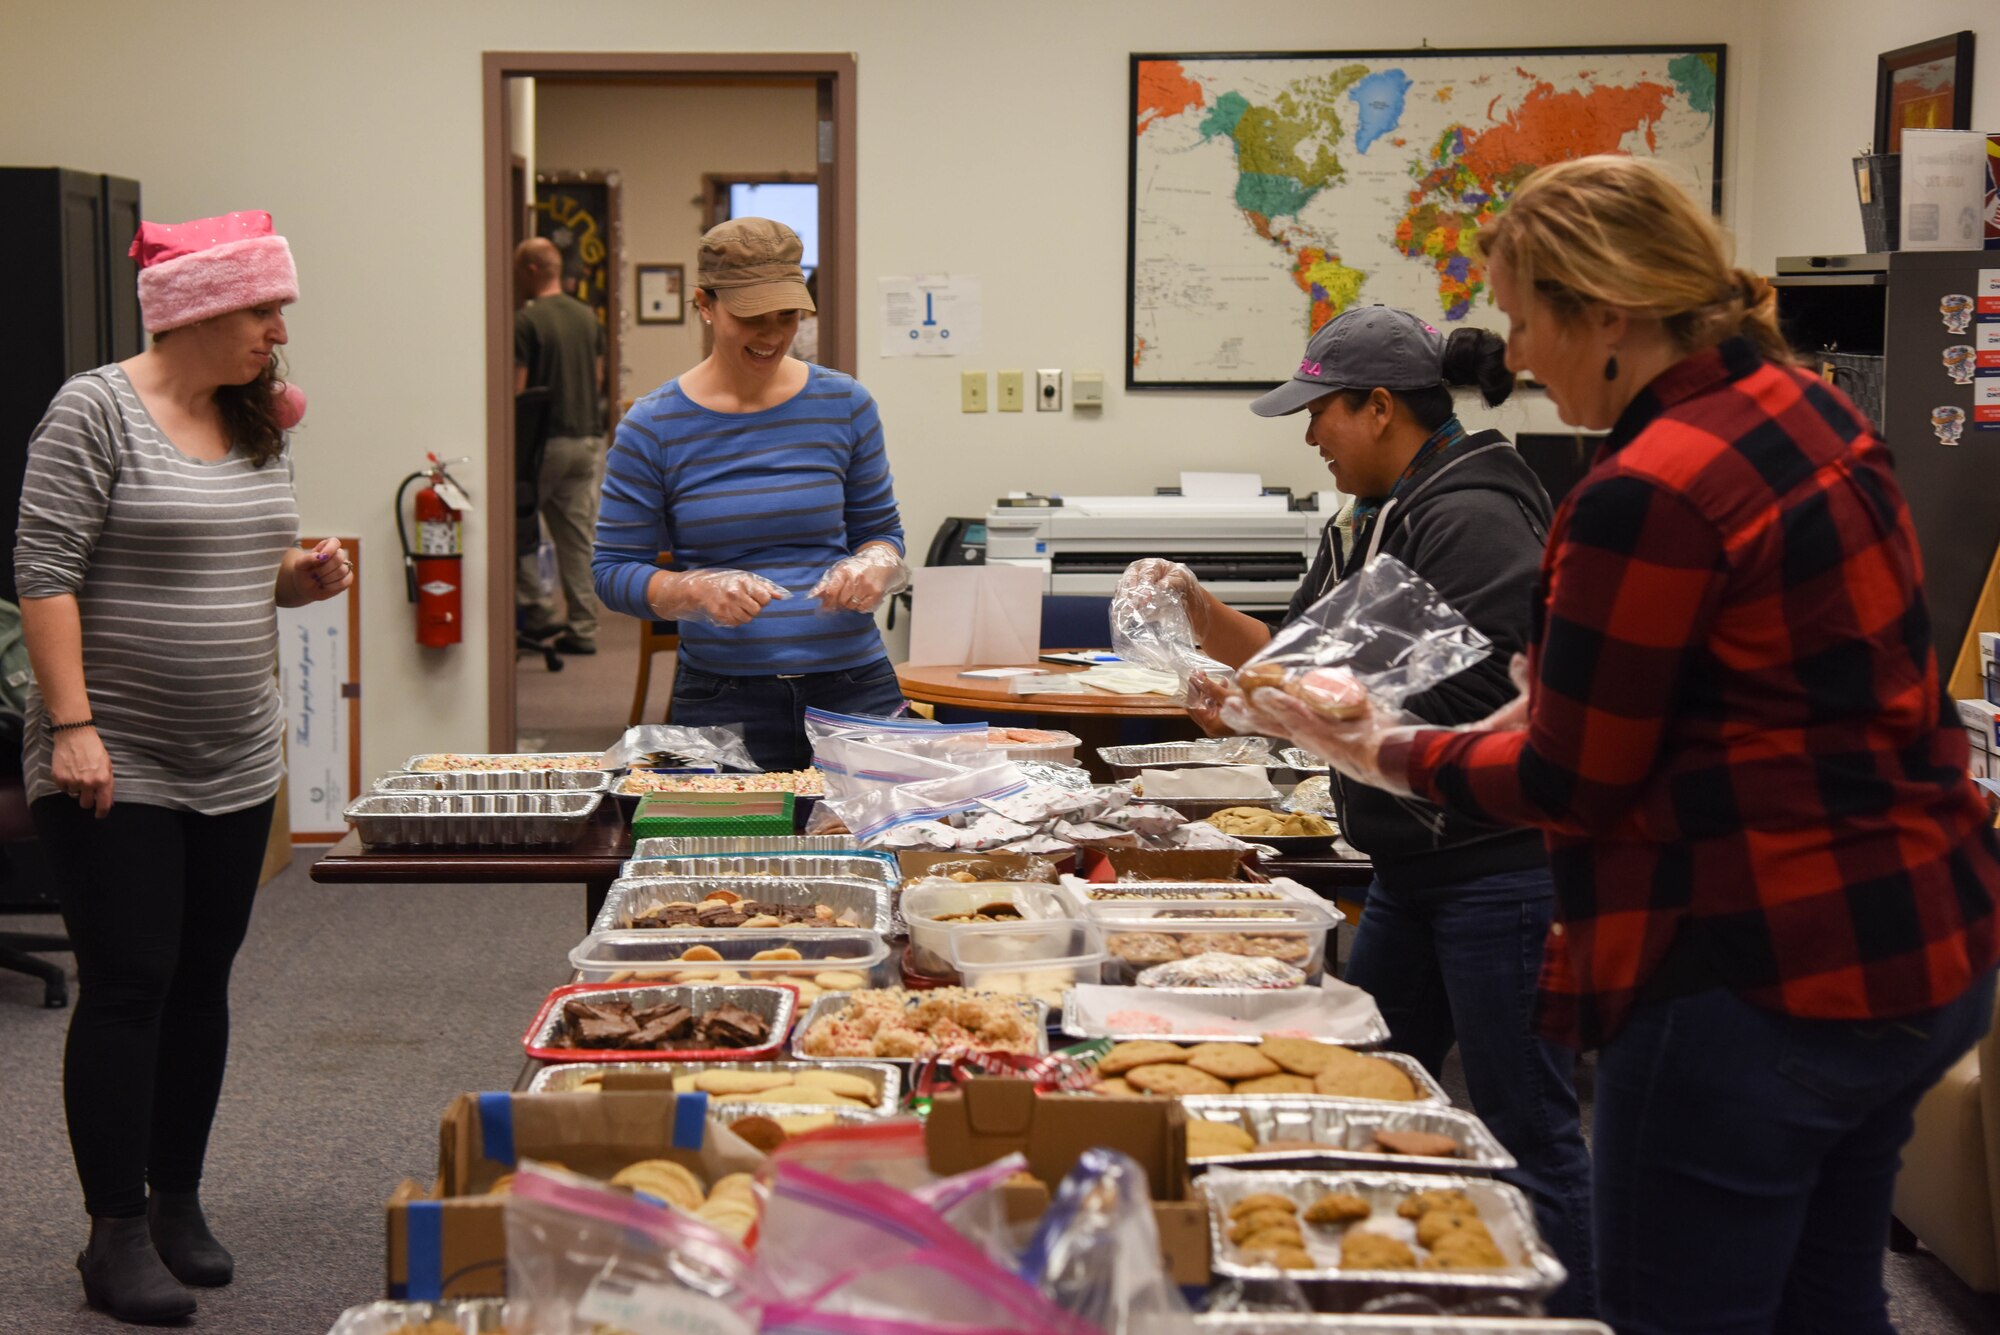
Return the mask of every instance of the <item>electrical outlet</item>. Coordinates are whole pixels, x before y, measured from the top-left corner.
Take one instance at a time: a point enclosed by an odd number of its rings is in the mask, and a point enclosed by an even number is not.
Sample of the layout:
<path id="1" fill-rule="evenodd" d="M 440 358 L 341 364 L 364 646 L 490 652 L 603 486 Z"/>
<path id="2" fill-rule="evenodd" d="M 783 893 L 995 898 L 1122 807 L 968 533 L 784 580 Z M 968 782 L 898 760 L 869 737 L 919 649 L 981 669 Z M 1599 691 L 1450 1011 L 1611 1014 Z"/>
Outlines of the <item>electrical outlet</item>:
<path id="1" fill-rule="evenodd" d="M 1039 411 L 1060 411 L 1062 407 L 1062 373 L 1060 369 L 1042 369 L 1037 371 L 1036 382 L 1036 406 Z"/>
<path id="2" fill-rule="evenodd" d="M 965 413 L 983 413 L 987 411 L 987 373 L 983 371 L 963 371 L 961 375 L 961 410 Z"/>
<path id="3" fill-rule="evenodd" d="M 998 412 L 1023 412 L 1025 395 L 1024 384 L 1024 372 L 1019 370 L 1001 370 L 997 374 L 998 392 Z"/>

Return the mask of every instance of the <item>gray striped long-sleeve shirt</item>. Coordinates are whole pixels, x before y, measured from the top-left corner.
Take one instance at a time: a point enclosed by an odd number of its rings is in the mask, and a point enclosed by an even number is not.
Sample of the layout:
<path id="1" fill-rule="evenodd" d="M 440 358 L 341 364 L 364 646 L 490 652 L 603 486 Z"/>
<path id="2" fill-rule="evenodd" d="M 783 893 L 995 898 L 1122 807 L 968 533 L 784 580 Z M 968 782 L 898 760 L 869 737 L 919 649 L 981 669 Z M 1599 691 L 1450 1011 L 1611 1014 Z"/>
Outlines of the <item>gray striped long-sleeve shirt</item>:
<path id="1" fill-rule="evenodd" d="M 238 448 L 218 462 L 184 456 L 153 421 L 122 369 L 113 364 L 72 377 L 58 393 L 30 441 L 15 553 L 17 586 L 23 599 L 74 594 L 81 614 L 85 679 L 91 710 L 113 765 L 114 799 L 216 815 L 252 806 L 274 795 L 282 774 L 282 709 L 274 675 L 277 633 L 274 587 L 284 551 L 297 542 L 299 523 L 289 449 L 260 469 Z M 51 744 L 43 702 L 36 691 L 28 701 L 24 763 L 29 801 L 57 792 L 50 775 Z"/>

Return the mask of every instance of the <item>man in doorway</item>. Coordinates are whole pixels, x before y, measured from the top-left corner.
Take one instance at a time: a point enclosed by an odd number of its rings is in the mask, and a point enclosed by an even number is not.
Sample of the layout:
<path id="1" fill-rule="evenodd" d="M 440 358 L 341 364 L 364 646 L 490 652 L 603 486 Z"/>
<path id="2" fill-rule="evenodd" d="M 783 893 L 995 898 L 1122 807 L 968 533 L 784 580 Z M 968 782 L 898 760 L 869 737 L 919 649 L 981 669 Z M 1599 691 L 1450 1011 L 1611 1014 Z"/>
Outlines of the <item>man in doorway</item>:
<path id="1" fill-rule="evenodd" d="M 566 609 L 559 623 L 552 599 L 541 583 L 537 552 L 529 551 L 517 564 L 516 594 L 523 638 L 539 641 L 552 639 L 556 652 L 589 656 L 596 652 L 598 605 L 593 591 L 591 561 L 604 451 L 606 421 L 603 404 L 605 333 L 592 308 L 562 291 L 562 256 L 552 241 L 539 237 L 522 242 L 515 252 L 517 278 L 529 298 L 515 316 L 515 394 L 545 386 L 549 393 L 547 436 L 538 477 L 538 510 L 553 543 Z"/>

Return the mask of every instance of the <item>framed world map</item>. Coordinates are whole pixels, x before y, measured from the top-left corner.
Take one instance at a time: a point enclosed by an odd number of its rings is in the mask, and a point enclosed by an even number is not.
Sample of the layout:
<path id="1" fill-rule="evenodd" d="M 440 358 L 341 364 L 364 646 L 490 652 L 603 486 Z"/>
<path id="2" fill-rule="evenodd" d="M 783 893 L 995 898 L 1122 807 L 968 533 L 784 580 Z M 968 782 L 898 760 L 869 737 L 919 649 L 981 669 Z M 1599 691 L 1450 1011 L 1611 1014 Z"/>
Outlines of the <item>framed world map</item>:
<path id="1" fill-rule="evenodd" d="M 1609 151 L 1655 157 L 1719 211 L 1726 47 L 1714 46 L 1390 51 L 1132 56 L 1127 294 L 1127 388 L 1263 388 L 1288 375 L 1311 332 L 1352 304 L 1403 306 L 1444 328 L 1461 321 L 1495 324 L 1487 278 L 1472 241 L 1534 169 L 1549 162 Z"/>

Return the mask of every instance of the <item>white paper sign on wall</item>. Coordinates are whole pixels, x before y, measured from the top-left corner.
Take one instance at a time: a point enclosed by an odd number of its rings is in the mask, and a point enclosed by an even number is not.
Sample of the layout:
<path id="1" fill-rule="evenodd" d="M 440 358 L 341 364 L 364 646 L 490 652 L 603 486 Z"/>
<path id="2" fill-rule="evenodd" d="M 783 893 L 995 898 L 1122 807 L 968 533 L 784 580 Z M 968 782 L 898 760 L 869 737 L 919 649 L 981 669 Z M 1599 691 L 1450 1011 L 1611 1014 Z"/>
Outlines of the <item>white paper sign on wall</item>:
<path id="1" fill-rule="evenodd" d="M 882 357 L 948 356 L 978 355 L 981 329 L 981 299 L 978 279 L 963 275 L 937 274 L 879 278 L 883 324 L 881 352 Z"/>

